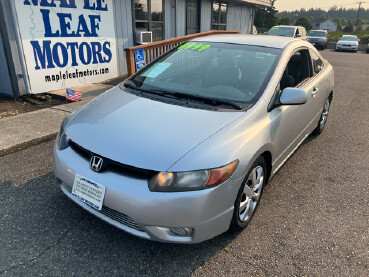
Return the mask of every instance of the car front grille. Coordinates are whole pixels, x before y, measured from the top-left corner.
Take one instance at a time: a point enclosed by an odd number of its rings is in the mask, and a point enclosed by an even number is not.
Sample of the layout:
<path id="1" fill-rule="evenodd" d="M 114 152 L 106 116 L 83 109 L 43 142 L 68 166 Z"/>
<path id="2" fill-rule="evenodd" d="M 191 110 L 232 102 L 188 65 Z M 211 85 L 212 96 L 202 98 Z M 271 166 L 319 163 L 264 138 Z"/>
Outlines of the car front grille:
<path id="1" fill-rule="evenodd" d="M 86 149 L 71 140 L 69 140 L 69 144 L 72 149 L 81 156 L 85 158 L 88 162 L 91 157 L 95 155 L 99 156 L 104 159 L 103 160 L 104 166 L 104 170 L 109 170 L 118 173 L 138 178 L 142 178 L 147 179 L 151 178 L 156 172 L 149 170 L 139 168 L 128 165 L 121 163 L 115 161 L 101 156 L 97 153 L 93 153 L 93 152 Z"/>
<path id="2" fill-rule="evenodd" d="M 145 232 L 133 219 L 126 215 L 110 208 L 103 206 L 100 212 L 100 213 L 121 224 L 141 232 Z M 72 194 L 72 187 L 69 186 L 62 182 L 62 186 L 71 194 Z"/>

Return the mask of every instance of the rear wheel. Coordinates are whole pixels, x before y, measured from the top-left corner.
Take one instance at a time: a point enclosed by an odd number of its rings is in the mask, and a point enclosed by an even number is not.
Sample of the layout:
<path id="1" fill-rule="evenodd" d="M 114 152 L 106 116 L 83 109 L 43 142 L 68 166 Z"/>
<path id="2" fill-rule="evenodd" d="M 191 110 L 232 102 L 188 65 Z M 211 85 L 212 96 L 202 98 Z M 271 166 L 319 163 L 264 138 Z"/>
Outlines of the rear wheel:
<path id="1" fill-rule="evenodd" d="M 241 186 L 235 202 L 234 212 L 231 224 L 231 229 L 237 230 L 244 229 L 248 224 L 251 220 L 259 204 L 265 183 L 266 183 L 267 173 L 266 163 L 263 157 L 259 157 L 254 163 L 249 171 L 245 180 Z"/>

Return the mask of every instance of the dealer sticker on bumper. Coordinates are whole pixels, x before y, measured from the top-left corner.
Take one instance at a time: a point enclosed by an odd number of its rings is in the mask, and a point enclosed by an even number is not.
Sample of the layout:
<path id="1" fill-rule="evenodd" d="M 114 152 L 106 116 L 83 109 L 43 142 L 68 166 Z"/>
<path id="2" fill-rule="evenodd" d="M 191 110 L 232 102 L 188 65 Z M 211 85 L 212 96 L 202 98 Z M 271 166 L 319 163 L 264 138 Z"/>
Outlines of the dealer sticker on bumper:
<path id="1" fill-rule="evenodd" d="M 76 175 L 75 178 L 72 193 L 72 195 L 76 197 L 88 205 L 100 211 L 102 208 L 103 201 L 105 193 L 105 187 L 92 181 L 85 178 L 79 175 Z"/>

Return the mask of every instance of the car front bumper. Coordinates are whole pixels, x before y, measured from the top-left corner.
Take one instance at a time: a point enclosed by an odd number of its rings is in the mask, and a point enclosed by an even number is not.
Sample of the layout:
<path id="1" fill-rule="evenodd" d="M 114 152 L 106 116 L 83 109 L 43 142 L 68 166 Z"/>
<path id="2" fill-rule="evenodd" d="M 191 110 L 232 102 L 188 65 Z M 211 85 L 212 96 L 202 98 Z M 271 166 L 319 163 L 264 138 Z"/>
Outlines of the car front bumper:
<path id="1" fill-rule="evenodd" d="M 326 42 L 324 41 L 308 41 L 314 46 L 318 46 L 322 47 L 326 45 Z"/>
<path id="2" fill-rule="evenodd" d="M 336 48 L 336 50 L 345 51 L 356 51 L 358 50 L 358 46 L 354 45 L 337 45 Z"/>
<path id="3" fill-rule="evenodd" d="M 55 146 L 54 155 L 54 175 L 63 192 L 72 200 L 83 208 L 106 222 L 111 224 L 122 230 L 142 238 L 158 241 L 177 243 L 197 243 L 214 237 L 228 230 L 233 214 L 234 204 L 242 179 L 235 180 L 231 178 L 216 188 L 198 191 L 165 193 L 149 191 L 146 179 L 138 178 L 134 176 L 128 176 L 107 170 L 100 173 L 92 171 L 89 167 L 89 161 L 69 147 L 60 151 Z M 106 187 L 102 210 L 99 211 L 82 202 L 71 194 L 76 173 Z M 192 234 L 188 236 L 180 236 L 170 231 L 169 227 L 182 228 L 190 228 Z"/>

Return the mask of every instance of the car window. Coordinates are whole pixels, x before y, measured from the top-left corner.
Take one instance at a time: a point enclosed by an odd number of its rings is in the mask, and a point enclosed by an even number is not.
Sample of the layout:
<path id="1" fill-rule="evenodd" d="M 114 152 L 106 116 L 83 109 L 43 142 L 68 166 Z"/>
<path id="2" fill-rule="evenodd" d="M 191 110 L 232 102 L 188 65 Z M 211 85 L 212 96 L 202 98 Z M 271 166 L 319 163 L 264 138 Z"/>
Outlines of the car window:
<path id="1" fill-rule="evenodd" d="M 324 68 L 324 63 L 318 55 L 313 51 L 311 51 L 311 56 L 313 68 L 314 73 L 317 74 Z"/>
<path id="2" fill-rule="evenodd" d="M 326 33 L 321 31 L 310 31 L 308 35 L 308 36 L 315 37 L 325 37 L 326 35 Z"/>
<path id="3" fill-rule="evenodd" d="M 296 37 L 300 34 L 299 29 L 300 28 L 296 28 L 296 32 L 295 35 Z"/>
<path id="4" fill-rule="evenodd" d="M 286 67 L 280 83 L 280 91 L 288 87 L 298 87 L 302 82 L 311 77 L 312 77 L 312 73 L 310 69 L 310 57 L 308 49 L 304 49 L 296 52 L 292 55 Z"/>
<path id="5" fill-rule="evenodd" d="M 344 36 L 339 40 L 346 41 L 358 41 L 358 38 L 357 37 L 349 36 Z"/>
<path id="6" fill-rule="evenodd" d="M 189 42 L 165 54 L 130 80 L 138 87 L 147 90 L 158 90 L 175 92 L 210 98 L 216 98 L 238 102 L 254 104 L 260 97 L 265 87 L 274 71 L 276 63 L 283 50 L 273 48 L 225 43 L 215 43 L 203 41 L 197 41 L 195 42 Z"/>
<path id="7" fill-rule="evenodd" d="M 295 28 L 293 27 L 272 27 L 267 33 L 267 35 L 281 36 L 290 37 L 294 37 L 295 33 Z"/>

